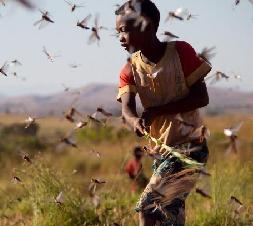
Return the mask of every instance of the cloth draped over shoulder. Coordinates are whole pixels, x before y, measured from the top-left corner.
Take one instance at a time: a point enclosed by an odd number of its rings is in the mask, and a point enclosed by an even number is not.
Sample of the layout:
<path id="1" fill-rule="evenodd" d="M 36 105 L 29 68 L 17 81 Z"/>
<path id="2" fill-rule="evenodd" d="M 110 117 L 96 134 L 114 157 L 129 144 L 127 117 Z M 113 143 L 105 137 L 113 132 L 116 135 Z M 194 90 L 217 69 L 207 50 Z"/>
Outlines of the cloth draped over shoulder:
<path id="1" fill-rule="evenodd" d="M 203 59 L 198 56 L 190 44 L 182 41 L 178 41 L 174 42 L 168 42 L 164 56 L 161 59 L 157 64 L 144 62 L 140 51 L 133 53 L 131 59 L 131 63 L 127 63 L 123 68 L 120 74 L 119 92 L 116 100 L 121 101 L 121 96 L 126 92 L 138 93 L 141 102 L 144 108 L 160 106 L 177 101 L 187 96 L 189 93 L 191 86 L 201 79 L 205 77 L 211 69 L 211 65 Z M 202 120 L 198 109 L 191 111 L 178 114 L 169 114 L 158 116 L 155 118 L 150 127 L 150 135 L 158 139 L 162 137 L 164 143 L 168 145 L 174 145 L 184 143 L 196 139 L 200 134 L 202 124 Z M 166 129 L 170 126 L 170 130 Z"/>

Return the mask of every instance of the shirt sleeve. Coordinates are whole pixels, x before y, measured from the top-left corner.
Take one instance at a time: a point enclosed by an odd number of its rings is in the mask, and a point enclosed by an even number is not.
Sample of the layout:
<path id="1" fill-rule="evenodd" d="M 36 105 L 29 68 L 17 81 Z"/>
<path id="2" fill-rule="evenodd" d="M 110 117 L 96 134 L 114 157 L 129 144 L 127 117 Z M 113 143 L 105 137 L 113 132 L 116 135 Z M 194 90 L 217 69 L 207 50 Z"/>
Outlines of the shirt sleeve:
<path id="1" fill-rule="evenodd" d="M 133 164 L 131 160 L 128 160 L 130 161 L 126 164 L 125 168 L 125 172 L 129 174 L 134 175 L 134 168 Z"/>
<path id="2" fill-rule="evenodd" d="M 190 87 L 196 82 L 201 79 L 202 79 L 210 72 L 212 68 L 210 64 L 203 59 L 199 57 L 194 49 L 191 45 L 186 42 L 182 41 L 178 41 L 176 42 L 176 46 L 177 52 L 178 52 L 182 67 L 187 86 Z"/>
<path id="3" fill-rule="evenodd" d="M 124 93 L 133 92 L 131 93 L 136 93 L 136 88 L 134 79 L 131 67 L 131 65 L 129 62 L 125 64 L 120 73 L 119 80 L 119 86 L 117 98 L 118 101 L 121 102 L 121 97 Z"/>

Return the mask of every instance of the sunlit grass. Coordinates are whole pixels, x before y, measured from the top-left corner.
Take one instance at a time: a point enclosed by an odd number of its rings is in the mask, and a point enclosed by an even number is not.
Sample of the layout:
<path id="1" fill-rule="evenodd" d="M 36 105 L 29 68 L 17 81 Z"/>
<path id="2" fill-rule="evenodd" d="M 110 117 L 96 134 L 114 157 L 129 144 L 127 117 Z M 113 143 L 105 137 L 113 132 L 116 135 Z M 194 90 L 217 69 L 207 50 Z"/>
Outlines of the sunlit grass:
<path id="1" fill-rule="evenodd" d="M 128 133 L 118 136 L 118 130 L 102 128 L 98 137 L 92 131 L 84 130 L 77 134 L 76 139 L 79 145 L 79 150 L 74 148 L 66 147 L 60 150 L 56 148 L 58 143 L 57 132 L 66 132 L 71 128 L 71 124 L 63 120 L 51 118 L 41 120 L 38 136 L 31 138 L 43 143 L 45 147 L 39 150 L 28 137 L 3 137 L 1 141 L 0 164 L 1 168 L 0 187 L 0 225 L 34 225 L 38 226 L 81 225 L 112 225 L 116 223 L 126 226 L 138 225 L 138 216 L 133 209 L 140 194 L 131 194 L 129 181 L 123 170 L 124 163 L 131 157 L 132 150 L 135 145 L 147 142 Z M 191 193 L 187 201 L 187 225 L 219 226 L 242 225 L 249 226 L 253 225 L 253 161 L 252 157 L 253 131 L 253 121 L 247 116 L 221 116 L 204 119 L 211 132 L 211 136 L 209 140 L 210 155 L 207 167 L 212 176 L 209 178 L 205 177 L 200 180 L 197 186 L 210 192 L 211 200 L 204 198 L 195 192 Z M 241 121 L 245 121 L 239 133 L 241 144 L 239 154 L 226 156 L 224 152 L 227 146 L 227 140 L 223 133 L 223 129 Z M 102 202 L 98 208 L 94 207 L 88 194 L 88 188 L 91 178 L 100 178 L 106 180 L 106 184 L 98 185 L 97 192 Z M 31 153 L 33 164 L 26 163 L 17 153 L 11 144 L 20 144 L 26 152 Z M 243 208 L 240 214 L 235 213 L 230 201 L 231 196 L 237 197 L 243 204 Z M 2 124 L 8 125 L 14 122 L 19 122 L 20 118 L 16 117 L 2 116 L 0 120 Z M 144 158 L 144 170 L 147 175 L 151 176 L 151 159 Z M 63 205 L 55 204 L 55 197 L 63 190 L 65 199 Z M 11 179 L 14 175 L 22 178 L 22 183 L 12 184 Z M 96 156 L 91 149 L 101 152 L 101 159 Z"/>

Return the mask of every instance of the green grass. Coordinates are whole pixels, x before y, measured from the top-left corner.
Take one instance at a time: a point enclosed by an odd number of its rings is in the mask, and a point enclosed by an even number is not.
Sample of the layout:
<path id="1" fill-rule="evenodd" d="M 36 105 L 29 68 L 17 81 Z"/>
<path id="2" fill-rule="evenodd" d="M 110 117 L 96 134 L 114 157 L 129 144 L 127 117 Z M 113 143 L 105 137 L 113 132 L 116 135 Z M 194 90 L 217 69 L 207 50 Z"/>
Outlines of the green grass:
<path id="1" fill-rule="evenodd" d="M 253 213 L 251 209 L 252 207 L 253 197 L 252 189 L 253 191 L 252 176 L 252 162 L 248 162 L 242 166 L 240 163 L 231 162 L 228 160 L 224 160 L 224 162 L 215 165 L 211 167 L 210 171 L 212 175 L 210 183 L 211 185 L 211 192 L 212 200 L 206 200 L 195 193 L 192 193 L 190 198 L 187 203 L 189 220 L 188 225 L 222 225 L 226 226 L 233 225 L 253 225 Z M 243 203 L 244 207 L 240 214 L 235 214 L 236 207 L 231 204 L 230 197 L 235 196 Z M 204 178 L 200 183 L 200 185 L 204 186 Z M 195 204 L 198 203 L 198 206 Z"/>
<path id="2" fill-rule="evenodd" d="M 130 189 L 130 183 L 122 169 L 126 160 L 131 156 L 132 148 L 137 144 L 145 144 L 145 140 L 137 138 L 126 130 L 107 126 L 94 131 L 88 128 L 80 131 L 76 138 L 81 150 L 67 147 L 61 152 L 56 151 L 58 133 L 64 133 L 69 125 L 62 124 L 60 128 L 56 127 L 58 120 L 51 119 L 42 123 L 40 132 L 35 136 L 27 136 L 8 134 L 1 134 L 0 149 L 0 165 L 1 169 L 0 186 L 0 225 L 53 226 L 105 225 L 110 226 L 117 223 L 123 226 L 138 226 L 138 216 L 133 209 L 140 194 L 131 194 Z M 226 140 L 222 133 L 223 128 L 240 120 L 247 120 L 243 117 L 215 117 L 206 119 L 207 125 L 210 129 L 212 134 L 209 140 L 210 155 L 207 167 L 212 176 L 200 178 L 197 186 L 209 190 L 212 200 L 207 199 L 192 191 L 187 201 L 186 209 L 187 215 L 187 226 L 253 226 L 253 170 L 252 147 L 253 124 L 251 121 L 243 126 L 239 134 L 241 142 L 240 154 L 236 155 L 225 156 Z M 104 178 L 108 183 L 97 186 L 97 193 L 100 197 L 101 201 L 99 208 L 94 207 L 88 194 L 88 188 L 91 178 Z M 21 147 L 26 151 L 31 153 L 33 164 L 26 163 L 16 152 L 16 145 Z M 230 201 L 231 195 L 236 197 L 244 204 L 241 213 L 236 215 Z M 151 159 L 144 158 L 144 170 L 147 175 L 151 175 Z M 55 204 L 54 199 L 62 190 L 66 199 L 62 205 Z M 22 183 L 14 184 L 10 182 L 13 175 L 21 177 Z M 98 158 L 90 152 L 91 148 L 100 152 L 102 158 Z M 42 146 L 42 152 L 38 153 L 38 144 Z M 73 170 L 78 170 L 74 175 Z M 50 133 L 46 132 L 50 127 Z"/>

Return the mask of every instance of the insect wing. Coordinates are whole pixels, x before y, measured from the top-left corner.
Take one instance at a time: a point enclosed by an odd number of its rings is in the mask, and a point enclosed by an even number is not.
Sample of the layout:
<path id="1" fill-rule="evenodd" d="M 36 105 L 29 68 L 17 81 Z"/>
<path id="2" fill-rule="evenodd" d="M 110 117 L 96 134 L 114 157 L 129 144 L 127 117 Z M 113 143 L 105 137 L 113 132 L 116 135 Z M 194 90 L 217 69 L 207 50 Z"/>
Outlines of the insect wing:
<path id="1" fill-rule="evenodd" d="M 224 134 L 229 137 L 233 134 L 231 130 L 232 129 L 224 129 Z"/>
<path id="2" fill-rule="evenodd" d="M 187 16 L 189 14 L 188 10 L 181 7 L 181 8 L 176 9 L 174 13 L 176 16 L 181 17 Z"/>
<path id="3" fill-rule="evenodd" d="M 243 123 L 244 122 L 241 122 L 239 123 L 233 127 L 231 129 L 233 133 L 235 133 L 239 131 Z"/>
<path id="4" fill-rule="evenodd" d="M 41 29 L 45 27 L 49 24 L 49 22 L 45 20 L 42 20 L 39 26 L 39 29 Z"/>
<path id="5" fill-rule="evenodd" d="M 91 16 L 91 14 L 90 14 L 84 18 L 80 23 L 83 25 L 86 25 L 89 20 L 90 20 Z"/>
<path id="6" fill-rule="evenodd" d="M 56 198 L 55 201 L 60 204 L 63 204 L 64 202 L 64 196 L 63 192 L 60 192 Z"/>
<path id="7" fill-rule="evenodd" d="M 91 32 L 93 33 L 91 34 L 88 40 L 88 44 L 92 44 L 93 43 L 97 40 L 97 36 L 95 32 Z"/>
<path id="8" fill-rule="evenodd" d="M 72 7 L 74 5 L 68 1 L 64 0 L 68 5 Z"/>

